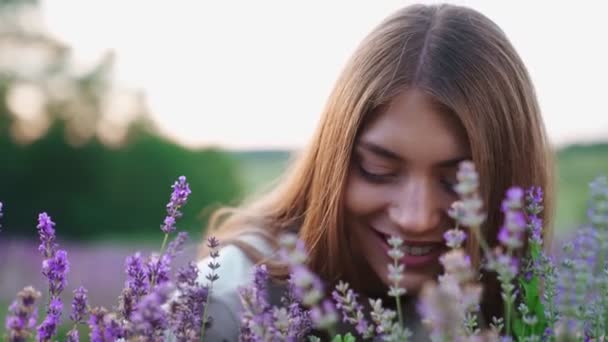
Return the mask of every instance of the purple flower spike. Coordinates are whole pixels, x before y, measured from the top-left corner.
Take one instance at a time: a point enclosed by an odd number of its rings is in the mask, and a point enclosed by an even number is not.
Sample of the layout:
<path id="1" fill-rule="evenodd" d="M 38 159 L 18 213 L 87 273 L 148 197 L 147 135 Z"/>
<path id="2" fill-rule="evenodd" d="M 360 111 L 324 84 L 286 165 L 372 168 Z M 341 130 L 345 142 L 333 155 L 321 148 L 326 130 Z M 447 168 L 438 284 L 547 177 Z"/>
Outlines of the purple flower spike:
<path id="1" fill-rule="evenodd" d="M 446 245 L 451 248 L 460 248 L 465 240 L 466 238 L 466 233 L 463 231 L 459 229 L 453 229 L 446 231 L 443 236 L 446 242 Z"/>
<path id="2" fill-rule="evenodd" d="M 55 230 L 54 228 L 55 224 L 47 214 L 44 212 L 39 214 L 37 227 L 41 242 L 41 243 L 38 249 L 43 255 L 45 258 L 49 258 L 53 256 L 58 245 L 55 242 Z"/>
<path id="3" fill-rule="evenodd" d="M 167 210 L 167 215 L 162 226 L 161 225 L 161 230 L 166 234 L 173 232 L 176 228 L 175 226 L 176 220 L 182 216 L 180 209 L 186 204 L 188 197 L 191 192 L 185 176 L 180 176 L 173 186 L 172 185 L 173 190 L 170 201 L 166 206 Z"/>
<path id="4" fill-rule="evenodd" d="M 74 291 L 74 297 L 72 303 L 72 313 L 69 318 L 76 323 L 82 322 L 87 310 L 87 290 L 82 286 L 75 290 Z"/>
<path id="5" fill-rule="evenodd" d="M 9 308 L 8 315 L 6 319 L 6 328 L 8 339 L 8 341 L 13 342 L 27 341 L 31 335 L 31 331 L 36 324 L 37 316 L 36 300 L 42 295 L 32 287 L 28 286 L 19 292 L 15 301 Z"/>
<path id="6" fill-rule="evenodd" d="M 517 187 L 513 187 L 507 190 L 506 197 L 502 204 L 502 208 L 503 212 L 510 210 L 517 210 L 522 208 L 522 204 L 523 200 L 524 192 L 521 188 Z"/>
<path id="7" fill-rule="evenodd" d="M 66 285 L 67 281 L 66 277 L 69 270 L 69 263 L 67 257 L 67 252 L 64 250 L 58 250 L 52 258 L 47 259 L 43 261 L 42 272 L 44 276 L 48 279 L 49 283 L 49 290 L 52 296 L 58 296 L 62 292 Z"/>
<path id="8" fill-rule="evenodd" d="M 102 307 L 96 307 L 92 309 L 88 323 L 90 328 L 89 337 L 91 342 L 104 342 L 105 340 L 104 334 L 105 326 L 105 319 L 107 314 L 107 310 Z"/>
<path id="9" fill-rule="evenodd" d="M 523 189 L 516 187 L 508 189 L 506 197 L 502 204 L 502 208 L 505 215 L 505 220 L 498 237 L 499 241 L 510 250 L 518 248 L 523 245 L 522 237 L 527 225 L 524 215 L 522 211 L 523 207 Z"/>
<path id="10" fill-rule="evenodd" d="M 198 268 L 195 263 L 191 261 L 185 266 L 180 267 L 177 272 L 177 283 L 178 287 L 183 286 L 195 286 L 198 276 L 199 272 Z"/>
<path id="11" fill-rule="evenodd" d="M 134 296 L 138 298 L 146 294 L 148 290 L 149 285 L 147 276 L 144 270 L 143 262 L 140 253 L 137 253 L 132 256 L 129 256 L 126 261 L 126 269 L 127 279 L 125 287 L 129 288 Z"/>
<path id="12" fill-rule="evenodd" d="M 55 297 L 51 299 L 48 310 L 47 315 L 45 319 L 38 328 L 38 334 L 37 339 L 39 342 L 43 342 L 50 341 L 55 334 L 58 326 L 60 323 L 60 319 L 63 307 L 63 304 L 60 299 Z"/>
<path id="13" fill-rule="evenodd" d="M 322 330 L 327 329 L 335 324 L 338 320 L 338 314 L 332 301 L 328 299 L 323 301 L 321 306 L 316 306 L 311 309 L 310 313 L 310 317 L 315 327 Z"/>
<path id="14" fill-rule="evenodd" d="M 301 301 L 306 307 L 313 307 L 323 298 L 323 285 L 320 279 L 306 267 L 302 265 L 295 265 L 291 271 L 291 276 L 293 280 L 295 294 L 297 299 Z"/>
<path id="15" fill-rule="evenodd" d="M 71 329 L 66 336 L 66 338 L 67 342 L 79 342 L 79 337 L 78 330 L 74 329 Z"/>
<path id="16" fill-rule="evenodd" d="M 3 204 L 4 203 L 0 202 L 0 218 L 4 217 L 3 216 Z M 0 232 L 1 230 L 2 226 L 0 223 Z"/>
<path id="17" fill-rule="evenodd" d="M 170 259 L 174 259 L 176 255 L 177 255 L 182 252 L 184 245 L 188 238 L 188 233 L 186 232 L 179 232 L 175 239 L 170 242 L 165 253 Z"/>
<path id="18" fill-rule="evenodd" d="M 138 334 L 142 336 L 147 341 L 155 341 L 160 339 L 168 325 L 167 313 L 162 307 L 167 301 L 172 287 L 166 283 L 155 288 L 154 291 L 142 298 L 132 316 L 132 321 Z"/>
<path id="19" fill-rule="evenodd" d="M 157 254 L 152 254 L 147 262 L 145 271 L 147 275 L 149 283 L 155 285 L 159 285 L 165 283 L 169 281 L 170 265 L 170 258 L 165 254 L 161 256 Z"/>

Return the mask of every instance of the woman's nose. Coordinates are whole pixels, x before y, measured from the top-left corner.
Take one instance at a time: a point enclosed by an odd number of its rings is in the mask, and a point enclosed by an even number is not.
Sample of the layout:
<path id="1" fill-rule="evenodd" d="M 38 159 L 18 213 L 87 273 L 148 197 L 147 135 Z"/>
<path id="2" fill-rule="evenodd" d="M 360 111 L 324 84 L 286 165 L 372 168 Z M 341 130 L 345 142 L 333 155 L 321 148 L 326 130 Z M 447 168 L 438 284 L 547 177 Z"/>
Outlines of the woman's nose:
<path id="1" fill-rule="evenodd" d="M 431 182 L 425 179 L 412 179 L 404 182 L 394 194 L 394 198 L 388 210 L 389 217 L 393 224 L 405 234 L 419 234 L 426 233 L 436 228 L 439 223 L 441 216 L 441 206 L 435 198 Z"/>

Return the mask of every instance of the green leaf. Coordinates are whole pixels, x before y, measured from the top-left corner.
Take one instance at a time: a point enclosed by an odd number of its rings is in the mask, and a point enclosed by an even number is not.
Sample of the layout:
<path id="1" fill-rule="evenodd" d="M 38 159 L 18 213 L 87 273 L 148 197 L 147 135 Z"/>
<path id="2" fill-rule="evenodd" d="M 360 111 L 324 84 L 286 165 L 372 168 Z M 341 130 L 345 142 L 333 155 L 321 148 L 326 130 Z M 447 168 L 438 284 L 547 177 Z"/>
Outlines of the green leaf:
<path id="1" fill-rule="evenodd" d="M 334 337 L 331 341 L 332 342 L 356 342 L 356 339 L 350 332 L 343 337 L 339 334 L 335 336 Z"/>
<path id="2" fill-rule="evenodd" d="M 313 335 L 309 336 L 308 337 L 308 341 L 311 342 L 321 342 L 321 339 L 320 338 Z M 338 341 L 340 341 L 339 339 Z"/>
<path id="3" fill-rule="evenodd" d="M 515 337 L 523 337 L 533 335 L 541 335 L 547 326 L 546 318 L 544 314 L 545 310 L 540 297 L 540 280 L 537 275 L 533 275 L 531 279 L 528 281 L 522 276 L 518 279 L 522 295 L 522 299 L 529 309 L 529 314 L 535 315 L 537 319 L 537 323 L 530 328 L 525 325 L 519 311 L 515 314 L 515 318 L 513 322 L 513 330 Z M 531 250 L 534 258 L 535 252 L 540 253 L 538 246 L 533 245 Z M 524 331 L 528 332 L 524 335 Z"/>
<path id="4" fill-rule="evenodd" d="M 356 342 L 356 340 L 354 336 L 350 333 L 349 333 L 345 335 L 343 341 L 346 342 Z"/>

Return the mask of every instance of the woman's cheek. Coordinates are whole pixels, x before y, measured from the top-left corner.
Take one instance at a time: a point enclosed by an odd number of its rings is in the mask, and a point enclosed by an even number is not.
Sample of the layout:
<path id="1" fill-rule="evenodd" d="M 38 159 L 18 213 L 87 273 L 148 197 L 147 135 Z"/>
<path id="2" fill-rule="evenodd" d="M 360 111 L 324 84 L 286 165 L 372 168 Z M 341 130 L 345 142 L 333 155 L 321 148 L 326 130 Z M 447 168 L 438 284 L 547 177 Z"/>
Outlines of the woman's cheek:
<path id="1" fill-rule="evenodd" d="M 380 186 L 369 183 L 355 175 L 356 176 L 351 176 L 347 184 L 345 202 L 346 208 L 349 213 L 359 216 L 363 215 L 370 214 L 382 208 L 385 196 L 382 195 L 382 191 Z"/>

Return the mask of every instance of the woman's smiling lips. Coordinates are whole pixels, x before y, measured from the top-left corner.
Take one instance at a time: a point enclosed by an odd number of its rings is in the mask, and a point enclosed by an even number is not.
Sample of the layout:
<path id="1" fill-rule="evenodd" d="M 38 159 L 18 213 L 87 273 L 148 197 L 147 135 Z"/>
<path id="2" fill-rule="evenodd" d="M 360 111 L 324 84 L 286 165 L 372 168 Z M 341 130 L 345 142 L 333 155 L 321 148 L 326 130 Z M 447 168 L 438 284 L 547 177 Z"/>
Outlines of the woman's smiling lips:
<path id="1" fill-rule="evenodd" d="M 411 241 L 404 241 L 404 245 L 400 248 L 404 253 L 404 257 L 399 261 L 404 264 L 406 269 L 411 268 L 422 268 L 430 266 L 437 263 L 440 256 L 445 250 L 445 245 L 443 242 L 429 241 Z M 387 241 L 391 236 L 372 228 L 375 237 L 382 250 L 389 259 L 388 252 L 391 248 Z"/>

